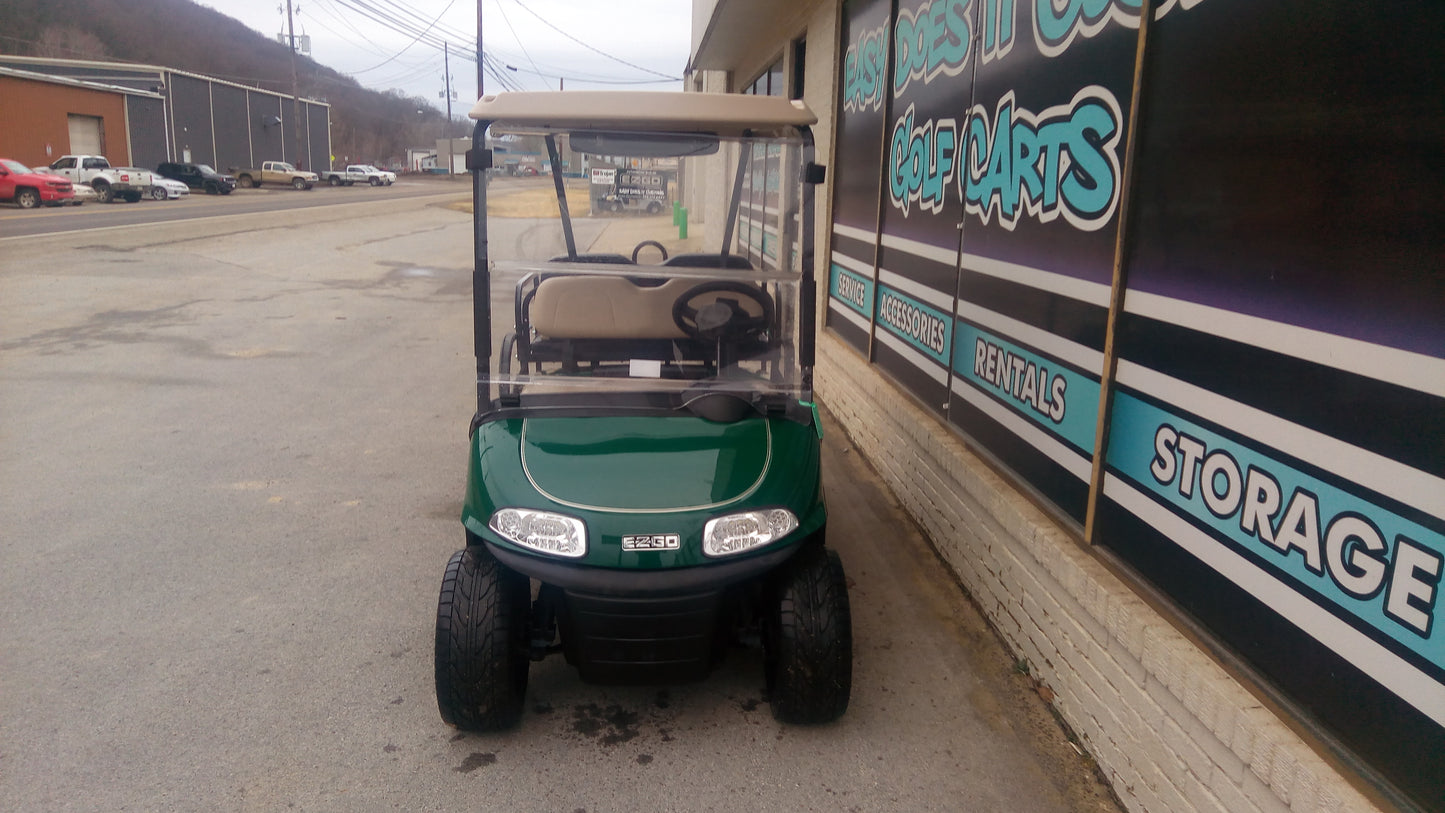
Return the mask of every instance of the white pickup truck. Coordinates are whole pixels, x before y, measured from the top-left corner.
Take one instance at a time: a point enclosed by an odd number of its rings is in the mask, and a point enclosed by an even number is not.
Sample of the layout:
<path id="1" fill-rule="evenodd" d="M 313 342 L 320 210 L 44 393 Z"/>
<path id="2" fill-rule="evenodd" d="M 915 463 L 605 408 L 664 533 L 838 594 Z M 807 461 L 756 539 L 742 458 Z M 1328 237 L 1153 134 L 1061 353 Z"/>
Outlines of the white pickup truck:
<path id="1" fill-rule="evenodd" d="M 69 179 L 73 184 L 88 184 L 95 191 L 99 202 L 110 202 L 118 198 L 128 202 L 135 202 L 150 194 L 154 184 L 151 171 L 131 167 L 113 167 L 103 155 L 65 155 L 49 165 L 49 172 Z"/>
<path id="2" fill-rule="evenodd" d="M 367 183 L 372 186 L 391 185 L 396 179 L 395 174 L 388 171 L 381 170 L 371 165 L 352 164 L 343 169 L 322 170 L 319 174 L 321 180 L 327 182 L 332 186 L 351 185 L 358 183 Z"/>

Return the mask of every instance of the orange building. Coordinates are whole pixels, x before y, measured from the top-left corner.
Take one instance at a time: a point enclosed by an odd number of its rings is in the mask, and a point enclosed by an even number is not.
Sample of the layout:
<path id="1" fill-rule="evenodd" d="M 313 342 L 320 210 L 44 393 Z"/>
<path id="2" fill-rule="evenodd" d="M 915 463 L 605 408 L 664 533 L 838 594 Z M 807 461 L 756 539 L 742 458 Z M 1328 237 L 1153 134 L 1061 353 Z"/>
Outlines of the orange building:
<path id="1" fill-rule="evenodd" d="M 160 106 L 162 98 L 159 94 L 125 88 L 94 85 L 64 78 L 0 68 L 0 111 L 5 111 L 5 125 L 0 128 L 0 155 L 31 166 L 46 166 L 63 154 L 98 154 L 107 156 L 115 165 L 124 166 L 134 164 L 129 122 L 132 104 Z"/>

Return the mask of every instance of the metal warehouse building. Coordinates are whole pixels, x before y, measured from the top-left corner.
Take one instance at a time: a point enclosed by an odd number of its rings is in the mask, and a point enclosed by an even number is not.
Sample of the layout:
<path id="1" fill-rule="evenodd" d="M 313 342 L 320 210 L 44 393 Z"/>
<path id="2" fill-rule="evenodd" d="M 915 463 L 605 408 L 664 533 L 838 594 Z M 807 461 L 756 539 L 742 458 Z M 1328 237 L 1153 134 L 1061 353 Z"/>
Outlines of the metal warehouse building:
<path id="1" fill-rule="evenodd" d="M 292 97 L 171 68 L 131 64 L 0 56 L 0 110 L 6 111 L 6 126 L 0 129 L 0 154 L 30 165 L 47 165 L 64 153 L 105 154 L 113 164 L 152 168 L 167 160 L 210 164 L 218 168 L 253 166 L 265 160 L 285 160 L 305 169 L 330 166 L 330 104 L 308 99 L 301 100 L 299 117 Z M 297 155 L 297 130 L 300 134 L 301 154 Z"/>

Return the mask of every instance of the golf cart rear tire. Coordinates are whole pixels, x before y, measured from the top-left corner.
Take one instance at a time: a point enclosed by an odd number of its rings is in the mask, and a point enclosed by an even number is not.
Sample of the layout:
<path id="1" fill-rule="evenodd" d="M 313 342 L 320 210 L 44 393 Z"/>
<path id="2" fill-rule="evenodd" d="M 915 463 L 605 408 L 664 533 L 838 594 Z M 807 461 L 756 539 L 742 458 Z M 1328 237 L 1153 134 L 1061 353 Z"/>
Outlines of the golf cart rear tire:
<path id="1" fill-rule="evenodd" d="M 439 598 L 435 642 L 435 683 L 439 712 L 444 722 L 466 731 L 499 731 L 515 726 L 522 714 L 529 666 L 526 623 L 528 616 L 530 593 L 527 579 L 503 566 L 482 547 L 469 547 L 454 554 L 446 568 Z"/>
<path id="2" fill-rule="evenodd" d="M 768 621 L 769 627 L 765 642 L 765 667 L 770 706 L 775 719 L 783 723 L 816 724 L 834 721 L 846 711 L 851 693 L 852 661 L 851 615 L 844 572 L 838 554 L 819 545 L 810 545 L 788 563 L 778 585 Z"/>

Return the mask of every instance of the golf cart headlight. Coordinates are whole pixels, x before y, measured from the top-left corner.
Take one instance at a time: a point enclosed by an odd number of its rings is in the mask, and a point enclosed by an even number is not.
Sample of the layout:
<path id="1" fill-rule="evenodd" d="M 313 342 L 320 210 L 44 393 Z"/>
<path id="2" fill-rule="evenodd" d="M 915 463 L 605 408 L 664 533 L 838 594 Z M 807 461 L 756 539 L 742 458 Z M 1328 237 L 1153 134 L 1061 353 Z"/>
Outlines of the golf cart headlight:
<path id="1" fill-rule="evenodd" d="M 494 512 L 488 524 L 489 528 L 504 538 L 518 545 L 551 555 L 573 558 L 584 556 L 586 550 L 586 528 L 581 520 L 561 514 L 517 508 L 505 508 Z"/>
<path id="2" fill-rule="evenodd" d="M 798 527 L 798 521 L 793 513 L 785 509 L 770 509 L 732 514 L 707 521 L 704 529 L 703 550 L 706 555 L 716 557 L 735 555 L 772 542 L 784 536 Z"/>

